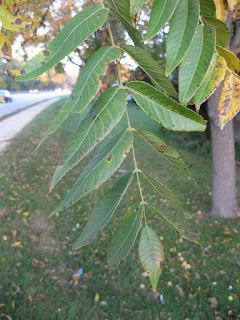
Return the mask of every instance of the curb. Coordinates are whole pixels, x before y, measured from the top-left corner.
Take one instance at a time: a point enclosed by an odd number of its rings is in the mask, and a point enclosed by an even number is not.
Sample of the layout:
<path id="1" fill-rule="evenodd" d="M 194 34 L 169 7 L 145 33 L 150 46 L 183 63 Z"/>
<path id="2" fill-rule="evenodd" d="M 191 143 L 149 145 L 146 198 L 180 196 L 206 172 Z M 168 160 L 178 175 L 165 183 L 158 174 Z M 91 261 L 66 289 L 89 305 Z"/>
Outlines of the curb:
<path id="1" fill-rule="evenodd" d="M 32 104 L 25 107 L 12 112 L 8 114 L 1 117 L 0 118 L 0 122 L 16 114 L 26 110 L 29 108 L 30 108 L 44 102 L 52 99 L 56 97 L 50 97 L 52 98 L 48 98 L 37 102 Z"/>

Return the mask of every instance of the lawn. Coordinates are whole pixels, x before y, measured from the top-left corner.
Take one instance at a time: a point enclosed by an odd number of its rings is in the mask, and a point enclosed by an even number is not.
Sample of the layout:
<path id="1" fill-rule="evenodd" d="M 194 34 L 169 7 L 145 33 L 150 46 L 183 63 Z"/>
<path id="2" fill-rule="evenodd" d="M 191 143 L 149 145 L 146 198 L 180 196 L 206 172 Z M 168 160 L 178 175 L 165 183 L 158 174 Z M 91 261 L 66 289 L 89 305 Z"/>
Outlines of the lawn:
<path id="1" fill-rule="evenodd" d="M 49 219 L 49 214 L 71 186 L 96 151 L 95 150 L 64 178 L 51 193 L 47 193 L 51 179 L 63 148 L 79 121 L 79 115 L 72 115 L 62 128 L 46 141 L 37 152 L 35 149 L 41 136 L 63 104 L 62 100 L 47 108 L 18 135 L 0 156 L 0 217 L 1 221 L 0 282 L 1 297 L 0 306 L 0 318 L 11 320 L 96 319 L 138 319 L 171 320 L 240 319 L 239 300 L 239 220 L 203 219 L 203 214 L 209 209 L 211 200 L 210 183 L 210 158 L 202 157 L 198 152 L 184 150 L 177 144 L 167 130 L 163 130 L 132 103 L 128 104 L 132 126 L 148 129 L 158 135 L 168 144 L 176 148 L 188 166 L 197 183 L 191 181 L 181 173 L 177 171 L 164 159 L 137 137 L 135 137 L 136 157 L 140 168 L 144 167 L 154 174 L 175 193 L 183 203 L 185 210 L 193 215 L 193 220 L 184 220 L 157 194 L 152 190 L 146 181 L 142 179 L 144 196 L 161 207 L 191 237 L 201 242 L 202 247 L 181 239 L 158 220 L 151 212 L 146 212 L 149 225 L 153 227 L 163 241 L 165 250 L 165 261 L 163 270 L 158 286 L 158 294 L 153 294 L 149 280 L 145 276 L 137 254 L 138 240 L 128 257 L 117 269 L 111 270 L 107 267 L 106 254 L 112 234 L 120 218 L 139 198 L 136 181 L 134 181 L 109 224 L 91 244 L 76 252 L 72 252 L 72 245 L 80 233 L 96 201 L 122 175 L 119 171 L 106 183 L 69 209 Z M 127 170 L 133 167 L 131 152 L 120 169 Z M 117 127 L 115 131 L 126 125 L 125 117 Z M 238 189 L 240 186 L 240 175 L 237 171 Z M 76 275 L 79 268 L 83 271 L 83 275 Z"/>

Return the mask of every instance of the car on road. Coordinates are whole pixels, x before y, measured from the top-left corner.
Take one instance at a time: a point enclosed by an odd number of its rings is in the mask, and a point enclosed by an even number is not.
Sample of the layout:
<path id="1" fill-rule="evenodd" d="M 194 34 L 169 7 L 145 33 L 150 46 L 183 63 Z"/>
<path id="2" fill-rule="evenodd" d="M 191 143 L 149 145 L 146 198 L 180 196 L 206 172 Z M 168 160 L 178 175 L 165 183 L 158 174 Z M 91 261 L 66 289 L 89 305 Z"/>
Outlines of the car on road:
<path id="1" fill-rule="evenodd" d="M 7 102 L 12 102 L 13 99 L 11 93 L 7 90 L 0 90 L 0 97 L 1 97 Z"/>
<path id="2" fill-rule="evenodd" d="M 36 94 L 40 91 L 37 89 L 31 89 L 30 88 L 29 93 L 34 94 Z"/>

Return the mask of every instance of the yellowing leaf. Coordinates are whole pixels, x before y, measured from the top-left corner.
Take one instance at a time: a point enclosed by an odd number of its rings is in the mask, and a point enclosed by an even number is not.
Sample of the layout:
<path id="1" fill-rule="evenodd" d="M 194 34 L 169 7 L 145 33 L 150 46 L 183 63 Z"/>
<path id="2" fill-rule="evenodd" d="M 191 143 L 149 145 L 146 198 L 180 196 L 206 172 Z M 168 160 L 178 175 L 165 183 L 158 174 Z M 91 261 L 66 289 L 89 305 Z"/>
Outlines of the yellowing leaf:
<path id="1" fill-rule="evenodd" d="M 142 230 L 139 245 L 139 256 L 140 260 L 150 279 L 152 286 L 154 292 L 157 286 L 158 281 L 162 271 L 164 260 L 164 253 L 163 246 L 158 236 L 154 230 L 147 226 L 145 226 Z"/>
<path id="2" fill-rule="evenodd" d="M 19 17 L 15 15 L 9 10 L 4 2 L 5 1 L 0 1 L 0 19 L 4 27 L 9 30 L 13 31 L 17 31 L 17 32 L 26 30 L 27 28 L 28 30 L 32 23 L 28 18 L 25 18 Z"/>
<path id="3" fill-rule="evenodd" d="M 100 297 L 99 293 L 96 293 L 95 296 L 94 301 L 97 302 L 99 301 Z"/>
<path id="4" fill-rule="evenodd" d="M 17 5 L 18 1 L 19 0 L 5 0 L 5 2 L 7 6 L 12 13 L 13 15 L 14 13 L 14 15 L 18 13 L 19 9 Z"/>
<path id="5" fill-rule="evenodd" d="M 235 55 L 231 52 L 224 48 L 217 46 L 216 48 L 218 52 L 226 61 L 227 65 L 229 69 L 236 73 L 240 72 L 240 62 L 237 56 Z"/>
<path id="6" fill-rule="evenodd" d="M 19 247 L 21 244 L 21 242 L 16 242 L 12 244 L 12 247 Z"/>
<path id="7" fill-rule="evenodd" d="M 216 89 L 223 80 L 224 79 L 227 67 L 227 64 L 223 57 L 217 55 L 213 57 L 213 61 L 210 63 L 209 68 L 201 85 L 194 97 L 194 102 L 196 106 L 196 107 L 197 112 L 200 108 L 200 105 L 205 101 L 214 93 Z M 212 62 L 214 62 L 214 58 L 215 60 L 215 64 L 213 68 L 212 67 Z"/>
<path id="8" fill-rule="evenodd" d="M 227 0 L 231 14 L 232 18 L 232 20 L 236 21 L 235 20 L 237 19 L 238 13 L 238 1 L 236 0 Z"/>
<path id="9" fill-rule="evenodd" d="M 12 234 L 12 236 L 15 240 L 17 233 L 17 231 L 15 229 Z"/>
<path id="10" fill-rule="evenodd" d="M 12 51 L 11 44 L 4 34 L 0 32 L 0 58 L 4 58 L 9 61 L 11 59 Z"/>
<path id="11" fill-rule="evenodd" d="M 33 262 L 37 264 L 40 262 L 36 259 L 34 258 L 33 258 Z"/>
<path id="12" fill-rule="evenodd" d="M 227 14 L 227 4 L 226 0 L 214 0 L 216 7 L 216 18 L 224 22 L 225 22 Z"/>
<path id="13" fill-rule="evenodd" d="M 24 217 L 25 216 L 29 216 L 29 213 L 27 212 L 23 212 Z"/>
<path id="14" fill-rule="evenodd" d="M 28 296 L 28 300 L 31 304 L 33 301 L 33 299 L 31 295 Z"/>
<path id="15" fill-rule="evenodd" d="M 223 128 L 225 124 L 229 121 L 239 112 L 240 108 L 239 99 L 240 101 L 240 79 L 237 75 L 230 74 L 226 77 L 219 104 L 219 116 L 221 124 L 221 128 Z"/>

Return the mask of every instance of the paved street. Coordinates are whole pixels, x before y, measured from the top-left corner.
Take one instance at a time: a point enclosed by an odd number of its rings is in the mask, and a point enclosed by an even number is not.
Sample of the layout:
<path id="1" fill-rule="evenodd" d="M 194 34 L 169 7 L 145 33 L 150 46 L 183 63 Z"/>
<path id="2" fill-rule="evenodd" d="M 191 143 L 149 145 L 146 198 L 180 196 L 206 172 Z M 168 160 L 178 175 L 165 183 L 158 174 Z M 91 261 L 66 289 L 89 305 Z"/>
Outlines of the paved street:
<path id="1" fill-rule="evenodd" d="M 0 118 L 17 110 L 25 108 L 25 107 L 42 101 L 46 99 L 51 98 L 57 97 L 63 95 L 63 94 L 56 93 L 51 91 L 52 92 L 40 92 L 36 94 L 24 93 L 22 93 L 12 94 L 13 100 L 13 102 L 9 103 L 0 103 Z"/>
<path id="2" fill-rule="evenodd" d="M 34 117 L 51 104 L 58 100 L 58 98 L 57 97 L 41 103 L 40 103 L 33 107 L 22 111 L 9 117 L 4 120 L 0 121 L 0 152 L 4 150 L 4 149 L 15 135 L 17 135 Z"/>

